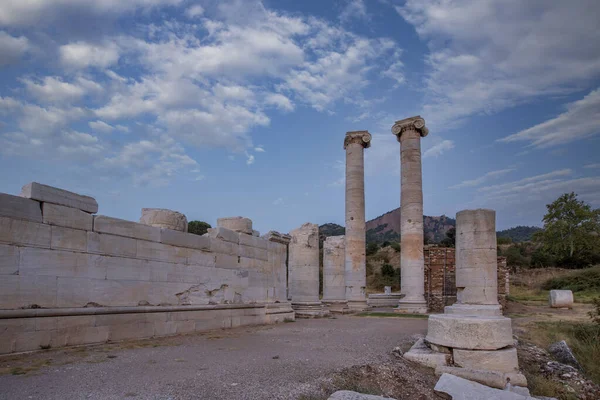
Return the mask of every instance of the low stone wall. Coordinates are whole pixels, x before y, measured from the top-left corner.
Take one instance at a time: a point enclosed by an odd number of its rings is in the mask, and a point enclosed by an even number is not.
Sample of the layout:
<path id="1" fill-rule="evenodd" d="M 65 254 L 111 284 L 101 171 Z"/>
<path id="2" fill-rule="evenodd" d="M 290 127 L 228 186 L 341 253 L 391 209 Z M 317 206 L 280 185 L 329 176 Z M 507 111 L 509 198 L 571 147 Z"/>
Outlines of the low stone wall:
<path id="1" fill-rule="evenodd" d="M 95 343 L 110 340 L 159 336 L 190 331 L 259 323 L 269 323 L 295 317 L 286 299 L 286 269 L 287 247 L 275 232 L 260 238 L 219 227 L 214 229 L 206 237 L 93 214 L 99 208 L 93 198 L 34 183 L 26 186 L 21 196 L 0 194 L 0 353 L 31 350 L 50 344 L 55 347 L 73 344 Z M 90 310 L 105 310 L 100 314 L 89 314 Z M 277 313 L 267 313 L 273 306 Z M 179 307 L 175 312 L 168 307 Z M 38 316 L 45 311 L 47 316 Z"/>
<path id="2" fill-rule="evenodd" d="M 455 248 L 445 248 L 433 247 L 424 249 L 425 271 L 425 294 L 428 304 L 428 308 L 430 312 L 443 312 L 445 306 L 453 305 L 456 301 L 455 257 Z M 498 299 L 501 305 L 505 305 L 506 301 L 506 297 L 509 293 L 509 288 L 510 276 L 505 257 L 498 257 Z"/>

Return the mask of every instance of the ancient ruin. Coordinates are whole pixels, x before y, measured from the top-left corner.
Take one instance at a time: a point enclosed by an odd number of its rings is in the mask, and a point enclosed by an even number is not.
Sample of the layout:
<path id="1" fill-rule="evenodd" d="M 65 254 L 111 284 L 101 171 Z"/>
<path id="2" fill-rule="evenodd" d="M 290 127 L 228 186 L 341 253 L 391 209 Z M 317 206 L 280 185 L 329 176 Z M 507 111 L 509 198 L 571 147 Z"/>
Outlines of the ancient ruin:
<path id="1" fill-rule="evenodd" d="M 400 143 L 401 175 L 401 292 L 404 297 L 399 301 L 397 312 L 408 313 L 427 313 L 427 306 L 424 294 L 423 218 L 423 202 L 421 156 L 421 137 L 427 136 L 428 131 L 423 118 L 418 116 L 396 121 L 392 128 L 392 132 Z"/>
<path id="2" fill-rule="evenodd" d="M 256 324 L 268 324 L 294 318 L 294 312 L 286 298 L 286 265 L 288 236 L 271 231 L 261 238 L 219 226 L 203 237 L 183 232 L 181 226 L 166 218 L 154 216 L 147 219 L 148 212 L 143 212 L 142 220 L 150 225 L 95 214 L 99 206 L 93 198 L 36 183 L 25 185 L 20 197 L 0 193 L 0 327 L 0 354 L 74 345 L 163 336 L 196 331 Z M 180 230 L 156 227 L 155 223 L 168 223 Z M 180 214 L 160 210 L 163 216 Z"/>
<path id="3" fill-rule="evenodd" d="M 297 317 L 320 317 L 325 316 L 329 313 L 323 306 L 320 299 L 319 290 L 319 255 L 318 232 L 318 225 L 310 223 L 305 223 L 300 227 L 290 232 L 291 240 L 289 244 L 289 265 L 290 289 L 292 305 Z"/>
<path id="4" fill-rule="evenodd" d="M 371 136 L 368 131 L 347 132 L 344 141 L 344 148 L 346 152 L 346 186 L 345 209 L 345 269 L 346 299 L 351 310 L 360 311 L 367 308 L 366 291 L 366 247 L 364 173 L 364 149 L 370 147 Z"/>
<path id="5" fill-rule="evenodd" d="M 331 236 L 326 238 L 323 244 L 323 302 L 331 312 L 342 313 L 349 311 L 348 304 L 345 294 L 346 293 L 345 276 L 345 236 Z"/>
<path id="6" fill-rule="evenodd" d="M 434 314 L 429 316 L 427 337 L 423 340 L 419 340 L 404 356 L 408 359 L 436 368 L 436 374 L 448 373 L 493 387 L 504 389 L 508 383 L 514 386 L 527 386 L 526 379 L 519 371 L 516 349 L 513 346 L 511 319 L 501 316 L 497 292 L 497 275 L 495 211 L 479 209 L 461 211 L 457 215 L 456 274 L 458 304 L 446 307 L 444 314 Z"/>

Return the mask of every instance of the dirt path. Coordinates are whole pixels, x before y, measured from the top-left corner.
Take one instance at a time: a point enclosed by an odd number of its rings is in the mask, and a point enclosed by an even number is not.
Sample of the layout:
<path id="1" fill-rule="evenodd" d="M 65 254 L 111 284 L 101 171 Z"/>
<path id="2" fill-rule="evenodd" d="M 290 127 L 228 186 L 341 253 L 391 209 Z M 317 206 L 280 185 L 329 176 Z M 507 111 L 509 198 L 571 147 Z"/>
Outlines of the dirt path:
<path id="1" fill-rule="evenodd" d="M 390 354 L 392 348 L 410 340 L 411 335 L 426 333 L 427 319 L 369 318 L 345 316 L 335 319 L 305 320 L 273 326 L 245 328 L 153 340 L 60 350 L 50 350 L 33 354 L 0 358 L 0 399 L 250 399 L 293 399 L 308 391 L 328 375 L 349 367 L 368 364 L 380 364 L 394 360 Z"/>

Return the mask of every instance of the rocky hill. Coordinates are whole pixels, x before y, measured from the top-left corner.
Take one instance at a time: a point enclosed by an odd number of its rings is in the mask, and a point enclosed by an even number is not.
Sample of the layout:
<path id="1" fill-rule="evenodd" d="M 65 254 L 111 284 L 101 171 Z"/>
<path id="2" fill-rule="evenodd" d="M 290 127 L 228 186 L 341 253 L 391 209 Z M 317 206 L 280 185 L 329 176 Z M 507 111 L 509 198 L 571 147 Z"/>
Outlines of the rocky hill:
<path id="1" fill-rule="evenodd" d="M 538 227 L 530 226 L 519 226 L 497 232 L 497 237 L 509 238 L 515 243 L 521 242 L 528 241 L 532 240 L 533 234 L 543 229 Z"/>

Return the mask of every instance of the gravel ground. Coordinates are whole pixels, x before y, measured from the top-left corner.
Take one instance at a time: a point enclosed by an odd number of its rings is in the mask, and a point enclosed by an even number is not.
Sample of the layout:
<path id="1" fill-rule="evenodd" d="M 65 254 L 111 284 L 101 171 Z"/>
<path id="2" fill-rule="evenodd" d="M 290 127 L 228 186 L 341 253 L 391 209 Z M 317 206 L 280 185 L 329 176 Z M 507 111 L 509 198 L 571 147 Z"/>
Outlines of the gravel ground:
<path id="1" fill-rule="evenodd" d="M 339 316 L 335 319 L 302 320 L 273 326 L 242 328 L 168 338 L 61 350 L 51 350 L 25 355 L 0 358 L 0 399 L 247 399 L 295 399 L 299 393 L 312 390 L 326 376 L 347 367 L 358 365 L 383 363 L 392 360 L 390 353 L 392 348 L 408 341 L 413 334 L 425 334 L 428 321 L 424 319 Z"/>

